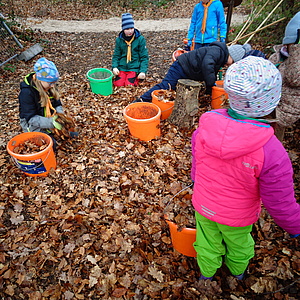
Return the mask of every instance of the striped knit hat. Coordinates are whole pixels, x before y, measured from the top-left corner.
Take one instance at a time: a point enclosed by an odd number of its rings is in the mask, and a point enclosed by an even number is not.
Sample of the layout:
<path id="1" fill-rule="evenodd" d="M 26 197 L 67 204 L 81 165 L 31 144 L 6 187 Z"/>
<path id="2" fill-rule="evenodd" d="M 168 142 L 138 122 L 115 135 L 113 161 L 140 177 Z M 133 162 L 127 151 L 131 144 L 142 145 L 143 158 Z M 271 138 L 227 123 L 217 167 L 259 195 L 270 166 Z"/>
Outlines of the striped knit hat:
<path id="1" fill-rule="evenodd" d="M 248 117 L 256 118 L 265 116 L 269 114 L 275 109 L 279 102 L 281 95 L 282 78 L 280 72 L 270 61 L 261 57 L 249 56 L 231 65 L 228 69 L 225 75 L 224 88 L 228 95 L 230 106 L 236 113 Z"/>
<path id="2" fill-rule="evenodd" d="M 134 21 L 132 15 L 129 13 L 125 13 L 123 14 L 122 15 L 122 30 L 131 29 L 129 28 L 134 28 Z"/>

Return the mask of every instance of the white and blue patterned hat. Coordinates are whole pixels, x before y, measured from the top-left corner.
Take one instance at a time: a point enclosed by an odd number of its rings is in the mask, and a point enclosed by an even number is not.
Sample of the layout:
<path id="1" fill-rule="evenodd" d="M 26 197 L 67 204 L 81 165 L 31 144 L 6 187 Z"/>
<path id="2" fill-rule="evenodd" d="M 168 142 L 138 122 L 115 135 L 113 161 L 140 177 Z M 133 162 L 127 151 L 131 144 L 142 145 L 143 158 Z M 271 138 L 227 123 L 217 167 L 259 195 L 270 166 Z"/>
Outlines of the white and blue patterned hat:
<path id="1" fill-rule="evenodd" d="M 279 102 L 281 96 L 282 78 L 278 69 L 269 61 L 261 57 L 249 56 L 231 65 L 228 69 L 225 75 L 224 88 L 228 95 L 230 106 L 235 112 L 243 116 L 256 118 L 265 116 L 271 113 L 275 109 Z"/>
<path id="2" fill-rule="evenodd" d="M 39 80 L 47 82 L 56 82 L 59 78 L 59 74 L 57 69 L 54 63 L 53 62 L 48 60 L 44 57 L 38 59 L 34 66 L 34 70 L 36 73 L 36 78 Z"/>

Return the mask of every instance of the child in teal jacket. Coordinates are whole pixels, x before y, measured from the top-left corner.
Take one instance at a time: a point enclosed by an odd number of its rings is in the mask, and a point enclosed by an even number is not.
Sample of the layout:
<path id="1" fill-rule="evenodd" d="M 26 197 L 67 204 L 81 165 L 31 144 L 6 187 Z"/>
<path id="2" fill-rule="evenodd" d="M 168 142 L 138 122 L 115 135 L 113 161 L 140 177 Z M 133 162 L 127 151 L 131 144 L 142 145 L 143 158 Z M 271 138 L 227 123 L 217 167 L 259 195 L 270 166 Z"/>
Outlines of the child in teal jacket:
<path id="1" fill-rule="evenodd" d="M 139 80 L 145 79 L 145 75 L 147 71 L 149 59 L 148 54 L 148 50 L 146 46 L 146 41 L 140 32 L 140 31 L 134 28 L 134 21 L 131 14 L 126 13 L 122 15 L 122 30 L 116 40 L 114 52 L 112 59 L 112 63 L 113 73 L 116 76 L 113 82 L 115 86 L 125 86 L 130 85 L 137 86 Z"/>

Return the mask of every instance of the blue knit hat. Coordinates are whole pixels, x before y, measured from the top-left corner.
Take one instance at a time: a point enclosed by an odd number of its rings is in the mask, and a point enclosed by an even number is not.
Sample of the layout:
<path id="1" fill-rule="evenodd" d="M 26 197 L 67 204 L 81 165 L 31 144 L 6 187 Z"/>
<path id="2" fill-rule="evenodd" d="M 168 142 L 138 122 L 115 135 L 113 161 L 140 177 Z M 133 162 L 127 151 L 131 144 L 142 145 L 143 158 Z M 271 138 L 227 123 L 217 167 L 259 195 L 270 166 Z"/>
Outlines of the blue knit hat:
<path id="1" fill-rule="evenodd" d="M 126 13 L 122 14 L 122 30 L 133 28 L 134 28 L 134 21 L 132 15 L 129 13 Z"/>
<path id="2" fill-rule="evenodd" d="M 47 60 L 47 59 L 43 57 L 39 59 L 38 59 L 34 66 L 34 70 L 36 74 L 36 78 L 39 80 L 47 82 L 56 82 L 59 78 L 59 74 L 57 69 L 55 65 L 52 61 Z"/>
<path id="3" fill-rule="evenodd" d="M 236 113 L 248 117 L 256 118 L 265 116 L 269 114 L 275 109 L 279 102 L 281 95 L 282 78 L 280 72 L 270 61 L 261 57 L 249 56 L 231 65 L 228 69 L 225 75 L 224 88 L 228 95 L 230 106 Z"/>
<path id="4" fill-rule="evenodd" d="M 283 39 L 283 44 L 292 44 L 296 43 L 297 37 L 297 32 L 299 28 L 300 30 L 300 12 L 298 12 L 289 22 L 286 27 L 285 31 L 285 35 Z"/>

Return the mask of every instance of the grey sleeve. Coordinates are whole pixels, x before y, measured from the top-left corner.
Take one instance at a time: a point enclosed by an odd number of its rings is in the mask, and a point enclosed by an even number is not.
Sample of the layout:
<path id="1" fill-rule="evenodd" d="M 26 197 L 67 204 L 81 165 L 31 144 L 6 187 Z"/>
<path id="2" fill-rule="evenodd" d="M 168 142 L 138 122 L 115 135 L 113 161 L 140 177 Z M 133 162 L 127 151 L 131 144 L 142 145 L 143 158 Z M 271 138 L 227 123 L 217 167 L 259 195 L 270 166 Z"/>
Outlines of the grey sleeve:
<path id="1" fill-rule="evenodd" d="M 63 114 L 64 112 L 63 107 L 62 106 L 58 106 L 55 108 L 57 113 L 59 113 Z"/>
<path id="2" fill-rule="evenodd" d="M 45 117 L 37 115 L 34 115 L 28 122 L 29 126 L 32 127 L 38 127 L 44 129 L 53 129 L 54 127 L 53 122 L 53 118 L 51 117 Z"/>

